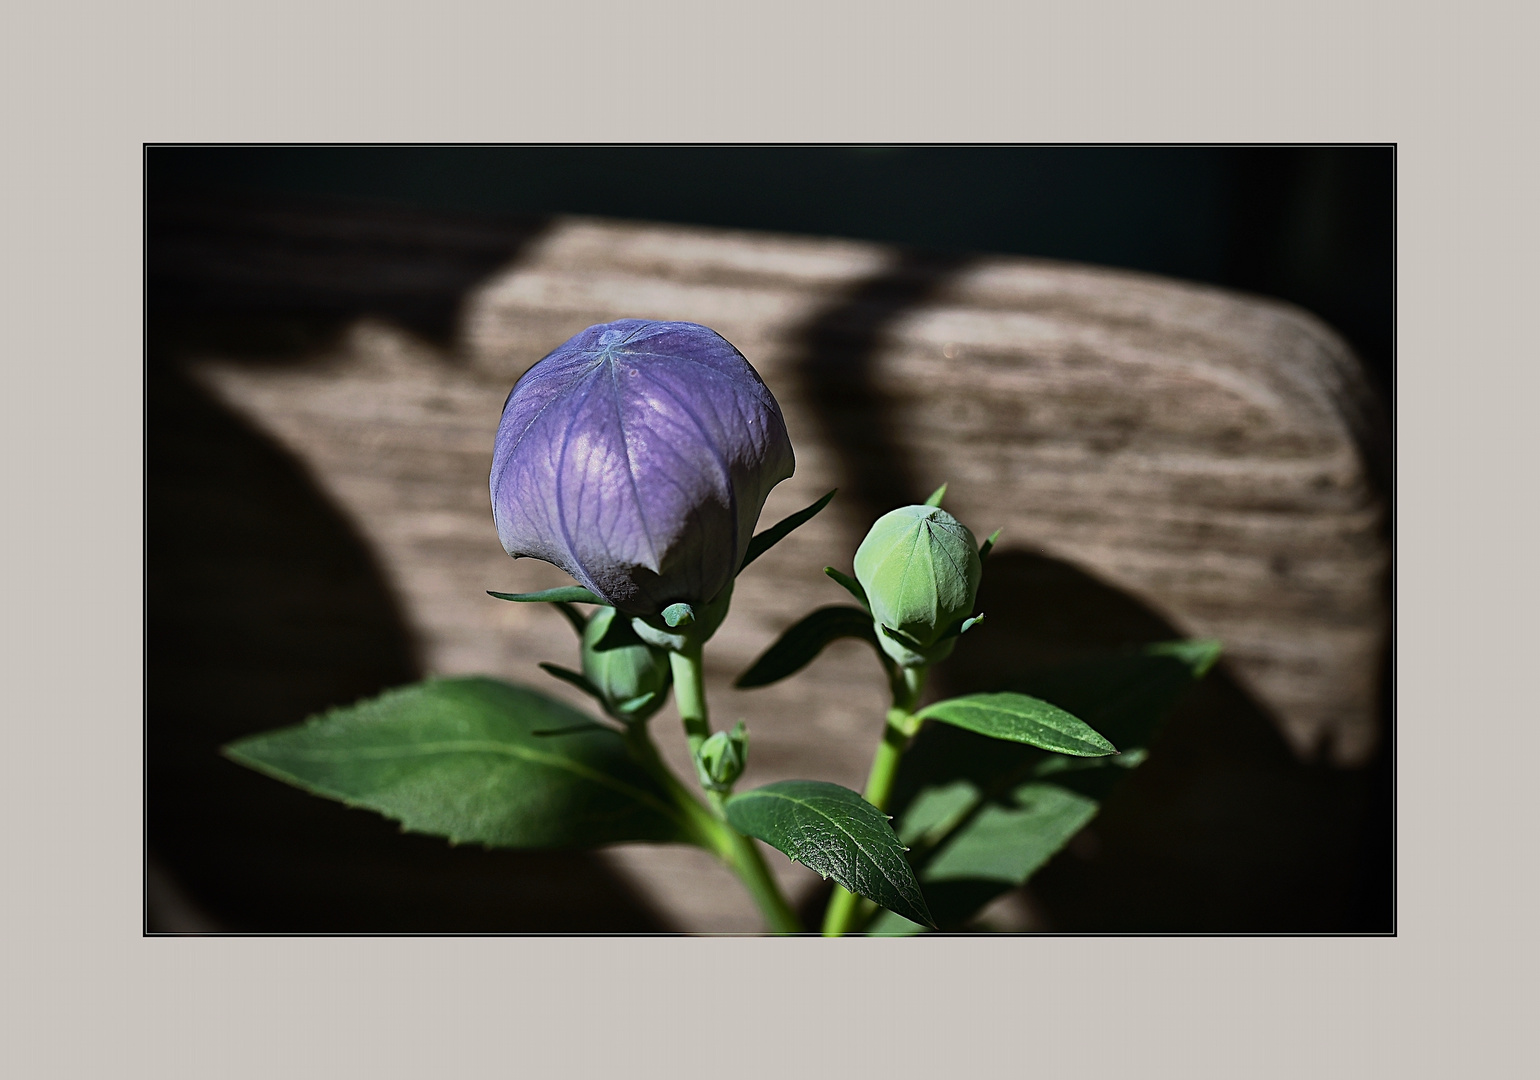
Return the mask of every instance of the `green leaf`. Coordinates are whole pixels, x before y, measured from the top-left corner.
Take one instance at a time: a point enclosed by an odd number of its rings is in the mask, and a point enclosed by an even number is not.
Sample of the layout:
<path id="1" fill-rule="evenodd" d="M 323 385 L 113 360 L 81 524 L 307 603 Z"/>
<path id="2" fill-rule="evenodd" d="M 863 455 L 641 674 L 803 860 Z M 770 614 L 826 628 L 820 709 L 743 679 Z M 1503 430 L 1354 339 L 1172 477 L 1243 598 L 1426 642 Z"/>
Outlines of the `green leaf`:
<path id="1" fill-rule="evenodd" d="M 505 593 L 488 590 L 488 595 L 503 600 L 518 602 L 576 603 L 598 604 L 604 606 L 612 606 L 607 602 L 582 586 L 566 586 L 528 593 Z"/>
<path id="2" fill-rule="evenodd" d="M 979 911 L 995 899 L 1011 890 L 1012 886 L 1004 882 L 976 879 L 951 879 L 937 882 L 927 882 L 925 886 L 926 894 L 942 930 L 963 929 L 967 924 L 967 917 Z M 889 911 L 878 911 L 864 932 L 871 936 L 906 936 L 925 932 L 927 928 L 895 915 Z M 964 913 L 963 917 L 953 917 L 953 913 Z"/>
<path id="3" fill-rule="evenodd" d="M 909 854 L 937 922 L 943 929 L 958 929 L 994 898 L 1027 881 L 1089 821 L 1118 781 L 1143 760 L 1158 723 L 1183 692 L 1212 667 L 1220 654 L 1217 641 L 1178 641 L 1150 646 L 1142 650 L 1021 673 L 1009 681 L 1012 688 L 1047 700 L 1083 718 L 1124 748 L 1120 755 L 1095 757 L 1067 756 L 945 725 L 925 726 L 905 756 L 895 783 L 893 800 L 900 839 L 913 848 Z M 918 933 L 922 928 L 885 911 L 868 925 L 868 934 Z"/>
<path id="4" fill-rule="evenodd" d="M 790 533 L 812 518 L 828 505 L 838 490 L 834 489 L 807 507 L 790 515 L 775 525 L 753 536 L 738 571 L 740 573 L 759 557 Z"/>
<path id="5" fill-rule="evenodd" d="M 905 816 L 903 839 L 916 845 L 924 840 L 908 836 L 925 816 L 936 812 L 930 801 L 942 799 L 954 816 L 933 825 L 931 839 L 955 833 L 933 856 L 924 861 L 921 877 L 942 928 L 957 927 L 999 895 L 1022 885 L 1094 818 L 1100 806 L 1097 800 L 1053 783 L 1037 782 L 1018 785 L 996 800 L 985 800 L 978 789 L 966 783 L 926 791 Z M 875 935 L 913 933 L 920 929 L 878 916 L 868 931 Z"/>
<path id="6" fill-rule="evenodd" d="M 940 507 L 947 491 L 948 483 L 943 483 L 929 496 L 924 505 L 931 507 Z"/>
<path id="7" fill-rule="evenodd" d="M 726 814 L 733 827 L 772 846 L 842 886 L 916 922 L 934 926 L 918 884 L 887 818 L 853 791 L 831 783 L 805 780 L 791 780 L 772 784 L 731 797 L 726 803 Z"/>
<path id="8" fill-rule="evenodd" d="M 886 657 L 878 645 L 870 615 L 861 609 L 846 605 L 834 605 L 817 609 L 787 630 L 734 682 L 735 688 L 746 689 L 769 685 L 794 673 L 812 661 L 829 643 L 842 638 L 857 638 L 869 642 L 886 663 Z"/>
<path id="9" fill-rule="evenodd" d="M 688 840 L 681 819 L 658 784 L 630 760 L 620 734 L 594 728 L 591 717 L 534 691 L 485 678 L 438 679 L 393 690 L 375 699 L 336 709 L 299 725 L 240 739 L 223 749 L 235 761 L 313 793 L 378 812 L 402 823 L 403 830 L 447 837 L 452 843 L 477 842 L 490 846 L 525 848 L 586 847 L 631 841 L 664 842 Z"/>
<path id="10" fill-rule="evenodd" d="M 878 911 L 864 932 L 868 936 L 900 937 L 911 936 L 925 932 L 927 927 L 897 915 L 888 910 L 884 909 Z"/>
<path id="11" fill-rule="evenodd" d="M 926 866 L 926 881 L 960 880 L 989 880 L 1020 886 L 1096 815 L 1098 801 L 1050 782 L 1031 782 L 1014 787 L 1000 799 L 980 805 L 966 830 L 961 831 Z"/>
<path id="12" fill-rule="evenodd" d="M 1147 748 L 1160 720 L 1193 683 L 1202 678 L 1215 664 L 1223 651 L 1220 642 L 1208 638 L 1158 643 L 1139 650 L 1026 672 L 1011 680 L 1007 687 L 1048 701 L 1084 720 L 1127 754 L 1136 748 Z"/>
<path id="13" fill-rule="evenodd" d="M 1168 657 L 1186 666 L 1194 679 L 1203 678 L 1222 655 L 1223 643 L 1216 639 L 1188 639 L 1156 644 L 1146 648 L 1144 655 L 1155 658 Z"/>
<path id="14" fill-rule="evenodd" d="M 932 719 L 995 738 L 1028 744 L 1043 749 L 1076 756 L 1103 756 L 1117 753 L 1116 747 L 1075 716 L 1047 702 L 1023 694 L 1003 693 L 969 695 L 935 703 L 920 711 L 916 716 L 922 720 Z"/>
<path id="15" fill-rule="evenodd" d="M 981 562 L 986 559 L 992 549 L 995 545 L 1003 529 L 996 529 L 981 545 L 979 551 L 979 557 Z"/>

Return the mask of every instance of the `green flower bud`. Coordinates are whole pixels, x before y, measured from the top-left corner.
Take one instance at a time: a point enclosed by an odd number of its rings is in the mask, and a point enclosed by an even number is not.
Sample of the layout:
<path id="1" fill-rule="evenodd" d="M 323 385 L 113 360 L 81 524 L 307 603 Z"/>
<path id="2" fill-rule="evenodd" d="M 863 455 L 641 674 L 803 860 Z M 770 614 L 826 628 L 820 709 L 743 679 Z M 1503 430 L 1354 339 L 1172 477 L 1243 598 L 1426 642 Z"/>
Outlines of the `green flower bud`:
<path id="1" fill-rule="evenodd" d="M 582 673 L 599 694 L 607 710 L 613 715 L 634 722 L 645 721 L 664 704 L 672 677 L 667 651 L 645 644 L 632 630 L 629 617 L 610 607 L 598 607 L 586 626 L 582 637 L 581 654 Z"/>
<path id="2" fill-rule="evenodd" d="M 939 507 L 916 505 L 897 509 L 878 519 L 859 547 L 854 560 L 855 577 L 865 591 L 881 647 L 899 666 L 914 667 L 938 662 L 951 653 L 957 635 L 967 626 L 982 572 L 978 544 L 972 532 Z"/>
<path id="3" fill-rule="evenodd" d="M 741 775 L 746 764 L 748 739 L 745 724 L 741 721 L 729 732 L 719 731 L 713 734 L 702 743 L 697 756 L 697 769 L 702 784 L 709 789 L 719 791 L 728 791 Z"/>

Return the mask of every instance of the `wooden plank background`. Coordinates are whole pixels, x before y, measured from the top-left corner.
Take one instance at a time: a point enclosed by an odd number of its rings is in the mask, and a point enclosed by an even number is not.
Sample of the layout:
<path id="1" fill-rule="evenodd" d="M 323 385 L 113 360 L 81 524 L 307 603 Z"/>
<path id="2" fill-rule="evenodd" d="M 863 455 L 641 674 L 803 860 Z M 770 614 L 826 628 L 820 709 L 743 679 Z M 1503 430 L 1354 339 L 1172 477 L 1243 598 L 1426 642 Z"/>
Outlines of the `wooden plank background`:
<path id="1" fill-rule="evenodd" d="M 589 324 L 631 316 L 698 321 L 719 330 L 750 359 L 782 404 L 797 456 L 797 474 L 773 493 L 762 521 L 770 522 L 839 486 L 834 505 L 759 561 L 739 582 L 731 617 L 708 648 L 708 683 L 718 724 L 746 719 L 753 739 L 746 784 L 804 775 L 860 788 L 886 705 L 880 672 L 858 643 L 838 644 L 795 679 L 751 694 L 730 690 L 729 680 L 807 609 L 843 598 L 819 568 L 845 567 L 871 519 L 948 481 L 947 507 L 980 535 L 1004 528 L 979 604 L 989 616 L 937 684 L 962 688 L 1023 650 L 1039 660 L 1111 641 L 1085 637 L 1087 587 L 1121 598 L 1139 617 L 1111 637 L 1210 635 L 1226 642 L 1225 673 L 1302 759 L 1352 767 L 1368 759 L 1381 735 L 1379 696 L 1387 636 L 1384 423 L 1348 348 L 1315 318 L 1282 304 L 1146 275 L 1014 258 L 920 255 L 864 243 L 577 219 L 497 230 L 346 214 L 273 213 L 248 219 L 265 239 L 257 247 L 208 244 L 195 209 L 177 208 L 151 269 L 211 303 L 292 306 L 295 297 L 393 297 L 391 304 L 338 304 L 350 314 L 341 331 L 281 362 L 205 341 L 179 348 L 175 362 L 196 387 L 281 446 L 358 531 L 398 604 L 422 672 L 487 672 L 570 693 L 533 667 L 538 660 L 572 663 L 572 642 L 555 612 L 490 600 L 483 590 L 530 590 L 564 582 L 555 568 L 503 555 L 490 522 L 486 475 L 500 407 L 515 378 L 553 347 Z M 682 930 L 752 929 L 756 916 L 728 876 L 698 852 L 634 845 L 598 855 Z M 776 870 L 801 898 L 817 891 L 817 879 L 775 855 Z M 686 759 L 670 710 L 653 722 L 677 767 Z"/>

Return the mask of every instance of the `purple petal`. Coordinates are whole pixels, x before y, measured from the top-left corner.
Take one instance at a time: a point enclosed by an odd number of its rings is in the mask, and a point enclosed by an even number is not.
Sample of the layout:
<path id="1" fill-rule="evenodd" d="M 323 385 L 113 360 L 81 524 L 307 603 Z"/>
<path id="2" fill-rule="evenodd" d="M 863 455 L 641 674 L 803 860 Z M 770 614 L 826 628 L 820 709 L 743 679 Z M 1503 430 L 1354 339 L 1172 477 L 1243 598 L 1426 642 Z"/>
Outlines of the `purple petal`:
<path id="1" fill-rule="evenodd" d="M 629 614 L 652 615 L 673 602 L 708 603 L 730 582 L 744 554 L 769 490 L 793 473 L 794 459 L 781 413 L 773 396 L 741 354 L 715 332 L 694 323 L 624 320 L 587 328 L 532 367 L 516 384 L 505 405 L 497 435 L 490 481 L 494 520 L 508 554 L 548 560 Z"/>

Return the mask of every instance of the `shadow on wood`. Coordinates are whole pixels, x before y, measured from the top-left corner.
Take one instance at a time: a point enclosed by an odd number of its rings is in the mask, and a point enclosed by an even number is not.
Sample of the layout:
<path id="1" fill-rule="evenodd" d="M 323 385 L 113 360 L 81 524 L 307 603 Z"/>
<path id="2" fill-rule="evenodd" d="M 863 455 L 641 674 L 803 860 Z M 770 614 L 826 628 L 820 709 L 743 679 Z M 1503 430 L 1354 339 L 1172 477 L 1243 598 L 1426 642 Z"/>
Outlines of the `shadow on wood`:
<path id="1" fill-rule="evenodd" d="M 1072 556 L 1086 571 L 1042 553 L 1002 550 L 991 559 L 980 604 L 989 617 L 935 681 L 955 693 L 1054 657 L 1181 636 L 1175 625 L 1255 631 L 1172 718 L 1164 736 L 1088 834 L 1034 880 L 1025 925 L 1064 930 L 1385 930 L 1391 921 L 1389 742 L 1365 768 L 1337 769 L 1296 758 L 1274 725 L 1291 707 L 1312 724 L 1338 703 L 1344 731 L 1384 730 L 1361 692 L 1368 654 L 1381 630 L 1379 505 L 1366 493 L 1343 415 L 1356 395 L 1317 385 L 1328 374 L 1352 391 L 1351 359 L 1320 326 L 1263 302 L 1116 272 L 1015 261 L 930 258 L 857 244 L 584 221 L 511 226 L 353 208 L 185 204 L 152 215 L 150 240 L 148 797 L 150 854 L 221 925 L 251 929 L 628 930 L 749 927 L 738 895 L 685 920 L 680 893 L 700 882 L 638 847 L 622 872 L 603 855 L 459 851 L 248 773 L 214 756 L 220 743 L 433 672 L 521 673 L 551 654 L 549 614 L 487 601 L 482 589 L 555 585 L 507 562 L 486 519 L 485 472 L 498 403 L 517 374 L 576 329 L 626 315 L 695 319 L 716 327 L 751 355 L 798 431 L 799 474 L 772 497 L 771 519 L 840 484 L 837 503 L 755 565 L 707 668 L 713 694 L 807 608 L 839 599 L 817 568 L 846 560 L 873 516 L 951 479 L 959 515 L 980 530 L 1008 523 L 1005 541 Z M 796 775 L 860 784 L 883 706 L 868 681 L 818 661 L 795 681 L 729 701 L 756 733 L 749 785 Z M 1240 680 L 1245 662 L 1288 678 Z"/>
<path id="2" fill-rule="evenodd" d="M 854 505 L 857 516 L 868 522 L 896 507 L 920 502 L 930 493 L 921 489 L 912 449 L 897 426 L 897 408 L 884 392 L 877 365 L 885 334 L 902 316 L 942 295 L 948 283 L 974 262 L 969 256 L 902 252 L 889 266 L 836 294 L 829 303 L 787 334 L 793 349 L 801 349 L 794 364 L 823 437 L 838 453 L 842 502 Z"/>
<path id="3" fill-rule="evenodd" d="M 369 546 L 316 486 L 302 463 L 187 380 L 178 363 L 185 355 L 208 351 L 265 363 L 298 363 L 332 343 L 358 310 L 390 313 L 430 334 L 448 332 L 462 291 L 477 275 L 468 271 L 411 293 L 360 291 L 356 279 L 340 294 L 311 288 L 291 297 L 254 288 L 239 296 L 169 274 L 154 279 L 147 386 L 147 638 L 146 793 L 147 849 L 157 871 L 145 920 L 149 932 L 216 930 L 263 932 L 650 932 L 674 928 L 598 856 L 584 852 L 513 852 L 451 847 L 436 838 L 403 834 L 388 820 L 288 788 L 221 758 L 217 748 L 237 736 L 288 724 L 422 676 L 418 645 Z M 503 245 L 494 256 L 500 266 L 515 252 Z"/>
<path id="4" fill-rule="evenodd" d="M 1297 759 L 1260 702 L 1238 685 L 1222 662 L 1175 707 L 1152 745 L 1150 758 L 1123 780 L 1092 823 L 1027 886 L 1026 929 L 1069 931 L 1184 932 L 1391 931 L 1392 851 L 1389 752 L 1384 745 L 1367 766 L 1348 770 Z M 1141 601 L 1058 559 L 1005 549 L 988 558 L 977 605 L 989 617 L 935 674 L 936 697 L 1012 688 L 1021 672 L 1182 636 Z"/>

